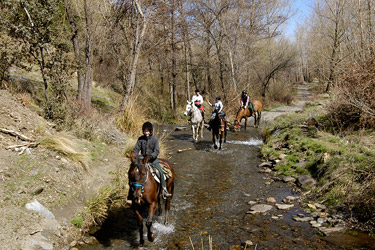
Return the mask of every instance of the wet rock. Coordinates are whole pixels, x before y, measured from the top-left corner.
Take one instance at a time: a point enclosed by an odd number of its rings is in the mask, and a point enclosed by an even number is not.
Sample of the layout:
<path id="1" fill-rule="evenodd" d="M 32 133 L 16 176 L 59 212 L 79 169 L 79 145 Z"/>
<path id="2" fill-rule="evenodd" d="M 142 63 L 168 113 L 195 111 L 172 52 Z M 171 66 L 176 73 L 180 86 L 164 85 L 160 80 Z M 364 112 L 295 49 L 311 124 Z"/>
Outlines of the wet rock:
<path id="1" fill-rule="evenodd" d="M 322 204 L 316 203 L 314 204 L 316 208 L 323 210 L 326 210 L 326 206 Z"/>
<path id="2" fill-rule="evenodd" d="M 175 129 L 175 131 L 182 131 L 187 130 L 187 127 L 185 126 L 177 126 Z"/>
<path id="3" fill-rule="evenodd" d="M 290 203 L 298 199 L 299 197 L 292 196 L 289 196 L 285 197 L 282 201 L 285 203 Z"/>
<path id="4" fill-rule="evenodd" d="M 246 213 L 264 213 L 272 209 L 273 207 L 273 206 L 265 204 L 258 204 L 253 206 L 249 209 L 252 210 Z"/>
<path id="5" fill-rule="evenodd" d="M 268 197 L 266 200 L 267 202 L 272 203 L 276 203 L 276 199 L 272 197 Z"/>
<path id="6" fill-rule="evenodd" d="M 291 182 L 295 182 L 295 178 L 294 178 L 290 176 L 281 176 L 280 179 L 284 182 L 286 183 Z"/>
<path id="7" fill-rule="evenodd" d="M 344 228 L 346 227 L 340 226 L 336 226 L 331 228 L 324 227 L 320 227 L 319 230 L 326 236 L 336 232 L 340 232 L 346 229 Z"/>
<path id="8" fill-rule="evenodd" d="M 248 203 L 249 205 L 253 205 L 257 203 L 256 201 L 249 201 Z"/>
<path id="9" fill-rule="evenodd" d="M 269 173 L 273 171 L 269 168 L 264 168 L 264 169 L 259 171 L 259 172 L 264 173 Z"/>
<path id="10" fill-rule="evenodd" d="M 277 220 L 280 219 L 278 216 L 271 216 L 271 219 Z"/>
<path id="11" fill-rule="evenodd" d="M 258 167 L 263 168 L 264 167 L 268 167 L 269 168 L 273 166 L 272 163 L 273 162 L 265 162 L 261 163 Z"/>
<path id="12" fill-rule="evenodd" d="M 295 206 L 292 204 L 275 204 L 276 207 L 281 210 L 286 210 L 291 208 Z"/>
<path id="13" fill-rule="evenodd" d="M 317 223 L 322 224 L 326 221 L 324 218 L 318 218 L 317 221 Z"/>
<path id="14" fill-rule="evenodd" d="M 250 240 L 246 240 L 245 242 L 241 243 L 241 245 L 247 247 L 245 246 L 250 246 L 254 245 L 252 241 Z"/>
<path id="15" fill-rule="evenodd" d="M 298 187 L 303 188 L 304 188 L 310 185 L 315 185 L 316 182 L 311 176 L 307 175 L 302 175 L 298 177 L 296 183 Z"/>
<path id="16" fill-rule="evenodd" d="M 293 219 L 298 222 L 307 222 L 313 220 L 313 218 L 311 217 L 303 217 L 293 216 Z"/>
<path id="17" fill-rule="evenodd" d="M 308 207 L 314 210 L 316 210 L 317 209 L 315 205 L 311 204 L 307 204 Z"/>

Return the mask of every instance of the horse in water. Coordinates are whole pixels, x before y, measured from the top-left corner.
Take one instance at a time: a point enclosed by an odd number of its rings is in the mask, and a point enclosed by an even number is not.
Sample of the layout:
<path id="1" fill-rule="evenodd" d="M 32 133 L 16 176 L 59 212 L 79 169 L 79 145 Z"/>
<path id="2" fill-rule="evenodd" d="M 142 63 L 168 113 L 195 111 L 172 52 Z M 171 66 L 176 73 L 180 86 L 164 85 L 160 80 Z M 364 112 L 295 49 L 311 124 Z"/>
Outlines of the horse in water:
<path id="1" fill-rule="evenodd" d="M 222 143 L 223 139 L 224 136 L 224 143 L 226 142 L 227 130 L 227 125 L 226 120 L 222 117 L 216 112 L 215 111 L 215 116 L 213 120 L 212 120 L 210 124 L 212 131 L 212 135 L 213 139 L 212 139 L 214 146 L 215 150 L 216 149 L 218 148 L 217 144 L 219 143 L 219 149 L 223 148 L 222 147 Z"/>
<path id="2" fill-rule="evenodd" d="M 203 138 L 203 134 L 204 120 L 201 112 L 199 108 L 194 105 L 193 102 L 187 101 L 186 110 L 185 108 L 184 116 L 191 115 L 191 123 L 193 134 L 193 139 L 196 143 L 198 140 L 199 135 L 200 133 L 200 137 Z"/>
<path id="3" fill-rule="evenodd" d="M 132 151 L 131 158 L 131 165 L 128 174 L 130 190 L 129 194 L 132 201 L 132 205 L 137 217 L 139 226 L 140 246 L 143 246 L 144 242 L 143 229 L 143 219 L 142 212 L 148 209 L 148 214 L 146 222 L 148 240 L 152 242 L 155 237 L 151 230 L 153 217 L 157 207 L 160 212 L 161 210 L 162 189 L 155 179 L 152 174 L 153 173 L 151 163 L 148 163 L 148 158 L 147 156 L 143 158 L 142 156 L 135 157 Z M 175 177 L 174 170 L 171 163 L 164 159 L 159 159 L 160 165 L 168 168 L 168 174 L 165 174 L 166 178 L 166 187 L 169 193 L 173 195 L 174 187 L 174 179 Z M 170 208 L 170 203 L 172 196 L 165 199 L 165 219 L 164 224 L 168 224 L 168 215 Z"/>
<path id="4" fill-rule="evenodd" d="M 249 108 L 247 108 L 241 107 L 237 113 L 235 122 L 234 123 L 234 130 L 235 130 L 240 127 L 240 126 L 241 121 L 244 117 L 245 119 L 244 127 L 246 131 L 246 129 L 248 117 L 254 116 L 254 127 L 260 126 L 259 125 L 261 117 L 262 106 L 262 102 L 258 101 L 259 100 L 255 100 L 253 101 L 254 109 L 253 113 L 250 112 Z"/>

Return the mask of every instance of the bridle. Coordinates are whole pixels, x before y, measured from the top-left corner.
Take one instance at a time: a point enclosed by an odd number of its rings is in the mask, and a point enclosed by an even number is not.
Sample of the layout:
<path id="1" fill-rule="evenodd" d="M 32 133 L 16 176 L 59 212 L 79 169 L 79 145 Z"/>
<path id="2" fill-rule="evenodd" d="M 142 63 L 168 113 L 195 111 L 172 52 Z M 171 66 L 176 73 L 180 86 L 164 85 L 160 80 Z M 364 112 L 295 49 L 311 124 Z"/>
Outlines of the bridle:
<path id="1" fill-rule="evenodd" d="M 148 177 L 149 167 L 149 163 L 145 163 L 147 164 L 144 164 L 145 168 L 144 181 L 142 183 L 138 182 L 130 182 L 130 186 L 133 187 L 141 187 L 141 192 L 144 193 L 144 188 L 146 181 L 147 183 Z M 138 169 L 139 171 L 139 168 L 138 164 L 135 164 L 135 165 Z"/>

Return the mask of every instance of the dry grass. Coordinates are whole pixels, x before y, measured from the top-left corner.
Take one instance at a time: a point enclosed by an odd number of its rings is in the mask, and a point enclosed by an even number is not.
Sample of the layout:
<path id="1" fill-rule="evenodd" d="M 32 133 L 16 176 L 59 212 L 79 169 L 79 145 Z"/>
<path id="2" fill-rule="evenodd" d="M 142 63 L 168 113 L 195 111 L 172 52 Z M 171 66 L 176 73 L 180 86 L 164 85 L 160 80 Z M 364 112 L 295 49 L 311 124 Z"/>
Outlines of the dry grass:
<path id="1" fill-rule="evenodd" d="M 59 134 L 47 136 L 41 139 L 40 145 L 52 150 L 56 151 L 70 159 L 74 162 L 80 164 L 86 171 L 88 168 L 88 164 L 90 160 L 90 156 L 88 152 L 79 151 L 78 149 L 82 146 L 70 135 L 61 133 Z"/>
<path id="2" fill-rule="evenodd" d="M 134 97 L 126 107 L 124 112 L 117 118 L 116 123 L 117 127 L 122 131 L 132 137 L 135 137 L 139 135 L 139 130 L 141 129 L 142 125 L 146 120 L 146 115 L 145 117 L 146 112 L 145 107 L 137 101 L 138 97 Z"/>

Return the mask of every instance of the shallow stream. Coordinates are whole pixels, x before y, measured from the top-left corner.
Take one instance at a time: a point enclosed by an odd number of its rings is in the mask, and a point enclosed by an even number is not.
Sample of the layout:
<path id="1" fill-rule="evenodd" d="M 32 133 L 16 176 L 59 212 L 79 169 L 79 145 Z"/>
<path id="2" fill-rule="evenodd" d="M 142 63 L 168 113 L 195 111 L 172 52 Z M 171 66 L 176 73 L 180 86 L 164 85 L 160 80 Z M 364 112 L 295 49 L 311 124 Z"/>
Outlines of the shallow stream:
<path id="1" fill-rule="evenodd" d="M 209 238 L 212 239 L 212 249 L 245 249 L 266 249 L 374 249 L 375 241 L 361 233 L 343 234 L 337 234 L 333 236 L 322 236 L 317 229 L 313 229 L 307 222 L 297 222 L 292 219 L 292 215 L 303 212 L 298 206 L 286 211 L 275 208 L 265 214 L 247 214 L 250 207 L 248 202 L 257 200 L 261 203 L 266 203 L 265 198 L 274 197 L 278 203 L 282 203 L 282 199 L 289 195 L 297 195 L 292 192 L 293 186 L 279 182 L 272 182 L 268 186 L 269 174 L 259 173 L 261 139 L 260 130 L 251 127 L 246 131 L 228 132 L 227 143 L 225 143 L 222 150 L 213 150 L 210 132 L 206 130 L 203 140 L 197 143 L 192 142 L 191 130 L 175 131 L 175 126 L 164 126 L 158 130 L 167 130 L 171 132 L 167 139 L 168 148 L 171 153 L 170 161 L 174 164 L 176 175 L 175 189 L 168 226 L 163 226 L 163 215 L 155 218 L 153 225 L 156 238 L 154 242 L 145 241 L 145 249 L 209 249 Z M 79 249 L 136 249 L 139 240 L 137 226 L 134 213 L 131 209 L 127 209 L 115 216 L 111 216 L 99 231 L 95 235 L 100 244 L 83 247 Z M 177 153 L 177 149 L 193 148 L 181 153 Z M 280 219 L 271 219 L 272 215 L 278 216 Z M 247 245 L 251 241 L 253 245 Z"/>

